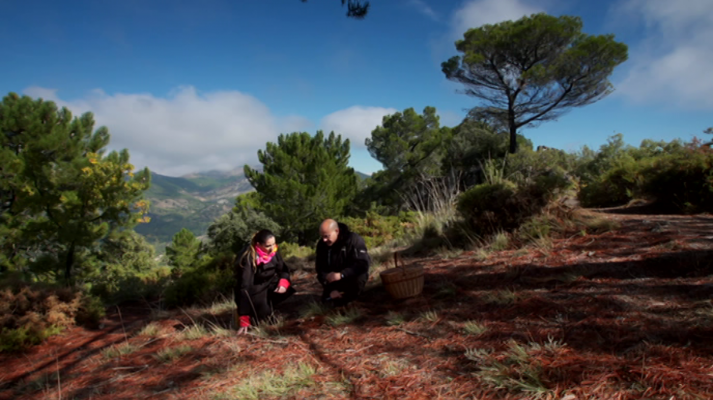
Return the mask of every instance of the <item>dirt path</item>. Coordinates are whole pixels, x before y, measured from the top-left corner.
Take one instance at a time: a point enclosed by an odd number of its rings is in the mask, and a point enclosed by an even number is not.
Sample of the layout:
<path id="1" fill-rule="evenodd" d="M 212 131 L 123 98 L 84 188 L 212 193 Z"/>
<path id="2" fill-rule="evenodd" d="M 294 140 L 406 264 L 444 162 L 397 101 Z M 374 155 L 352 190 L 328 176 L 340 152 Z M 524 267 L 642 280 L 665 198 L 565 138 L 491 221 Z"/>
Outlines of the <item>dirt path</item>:
<path id="1" fill-rule="evenodd" d="M 472 252 L 406 261 L 423 263 L 426 271 L 423 295 L 403 301 L 392 301 L 381 285 L 372 285 L 362 300 L 349 309 L 306 317 L 302 309 L 317 294 L 313 276 L 304 273 L 294 280 L 300 292 L 283 308 L 284 323 L 266 329 L 263 336 L 223 337 L 224 331 L 191 335 L 185 328 L 198 324 L 207 328 L 229 324 L 229 310 L 190 310 L 156 318 L 147 306 L 138 305 L 110 310 L 102 327 L 94 331 L 74 327 L 21 355 L 0 355 L 0 399 L 191 399 L 248 398 L 260 392 L 260 398 L 479 398 L 533 398 L 539 393 L 554 399 L 616 398 L 627 399 L 660 398 L 664 399 L 713 398 L 713 216 L 624 214 L 619 210 L 604 210 L 601 214 L 622 224 L 618 230 L 597 235 L 574 235 L 545 246 L 492 253 L 484 260 L 482 253 Z M 138 332 L 153 319 L 157 325 L 155 332 Z M 110 353 L 123 347 L 126 354 Z"/>

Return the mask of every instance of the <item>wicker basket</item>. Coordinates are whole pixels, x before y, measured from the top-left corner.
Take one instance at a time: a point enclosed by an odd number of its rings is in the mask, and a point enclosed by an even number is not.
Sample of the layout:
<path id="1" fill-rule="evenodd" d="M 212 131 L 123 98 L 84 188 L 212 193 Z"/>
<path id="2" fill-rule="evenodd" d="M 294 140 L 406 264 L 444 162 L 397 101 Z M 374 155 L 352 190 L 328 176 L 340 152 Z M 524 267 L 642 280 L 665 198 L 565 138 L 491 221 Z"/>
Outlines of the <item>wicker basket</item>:
<path id="1" fill-rule="evenodd" d="M 380 274 L 383 285 L 390 295 L 395 299 L 399 299 L 417 296 L 422 292 L 424 283 L 424 273 L 423 266 L 419 265 L 415 265 L 403 266 L 402 262 L 400 267 L 398 264 L 398 252 L 394 252 L 394 268 L 383 271 Z"/>

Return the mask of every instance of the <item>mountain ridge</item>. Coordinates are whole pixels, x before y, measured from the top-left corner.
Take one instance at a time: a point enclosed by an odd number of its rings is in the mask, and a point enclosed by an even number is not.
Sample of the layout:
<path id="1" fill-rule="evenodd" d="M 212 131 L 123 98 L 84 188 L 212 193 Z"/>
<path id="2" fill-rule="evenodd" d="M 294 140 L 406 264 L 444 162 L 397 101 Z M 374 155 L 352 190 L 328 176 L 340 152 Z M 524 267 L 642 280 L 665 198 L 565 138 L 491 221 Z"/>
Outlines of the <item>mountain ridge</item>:
<path id="1" fill-rule="evenodd" d="M 151 172 L 151 186 L 145 193 L 145 197 L 150 203 L 149 214 L 150 222 L 140 224 L 134 228 L 136 232 L 145 236 L 149 242 L 155 245 L 158 252 L 162 254 L 164 245 L 170 243 L 174 235 L 183 228 L 189 229 L 197 236 L 204 236 L 212 221 L 231 210 L 237 196 L 255 190 L 244 175 L 243 167 L 226 170 L 212 170 L 187 174 L 177 177 L 173 177 Z M 356 171 L 359 180 L 366 179 L 369 175 Z M 262 171 L 262 165 L 250 167 Z"/>

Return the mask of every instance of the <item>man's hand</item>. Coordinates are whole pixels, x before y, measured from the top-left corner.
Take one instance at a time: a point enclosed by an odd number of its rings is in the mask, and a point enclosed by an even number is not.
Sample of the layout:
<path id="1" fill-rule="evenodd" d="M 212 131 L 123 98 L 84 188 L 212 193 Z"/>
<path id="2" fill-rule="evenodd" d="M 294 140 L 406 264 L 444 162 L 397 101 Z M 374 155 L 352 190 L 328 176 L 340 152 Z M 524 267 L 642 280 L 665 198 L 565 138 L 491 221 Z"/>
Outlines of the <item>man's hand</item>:
<path id="1" fill-rule="evenodd" d="M 326 279 L 329 283 L 341 280 L 341 273 L 339 272 L 331 272 L 326 275 Z"/>
<path id="2" fill-rule="evenodd" d="M 279 293 L 284 293 L 288 290 L 283 286 L 278 286 L 275 290 L 274 292 Z"/>
<path id="3" fill-rule="evenodd" d="M 341 298 L 343 294 L 343 292 L 340 292 L 335 290 L 330 293 L 330 298 L 335 299 Z"/>

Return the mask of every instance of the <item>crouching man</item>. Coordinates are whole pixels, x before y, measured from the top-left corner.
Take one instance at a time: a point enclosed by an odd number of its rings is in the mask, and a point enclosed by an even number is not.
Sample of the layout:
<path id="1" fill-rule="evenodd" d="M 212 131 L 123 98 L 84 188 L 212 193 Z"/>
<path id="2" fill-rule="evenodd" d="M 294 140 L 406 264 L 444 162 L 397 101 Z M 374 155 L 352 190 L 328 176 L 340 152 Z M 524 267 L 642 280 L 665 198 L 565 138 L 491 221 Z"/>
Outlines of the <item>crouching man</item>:
<path id="1" fill-rule="evenodd" d="M 326 303 L 330 303 L 336 306 L 343 306 L 356 299 L 363 290 L 367 281 L 371 261 L 363 238 L 354 232 L 351 232 L 347 226 L 332 219 L 325 219 L 320 226 L 320 233 L 321 239 L 317 245 L 315 266 L 317 278 L 323 289 L 321 300 Z"/>

